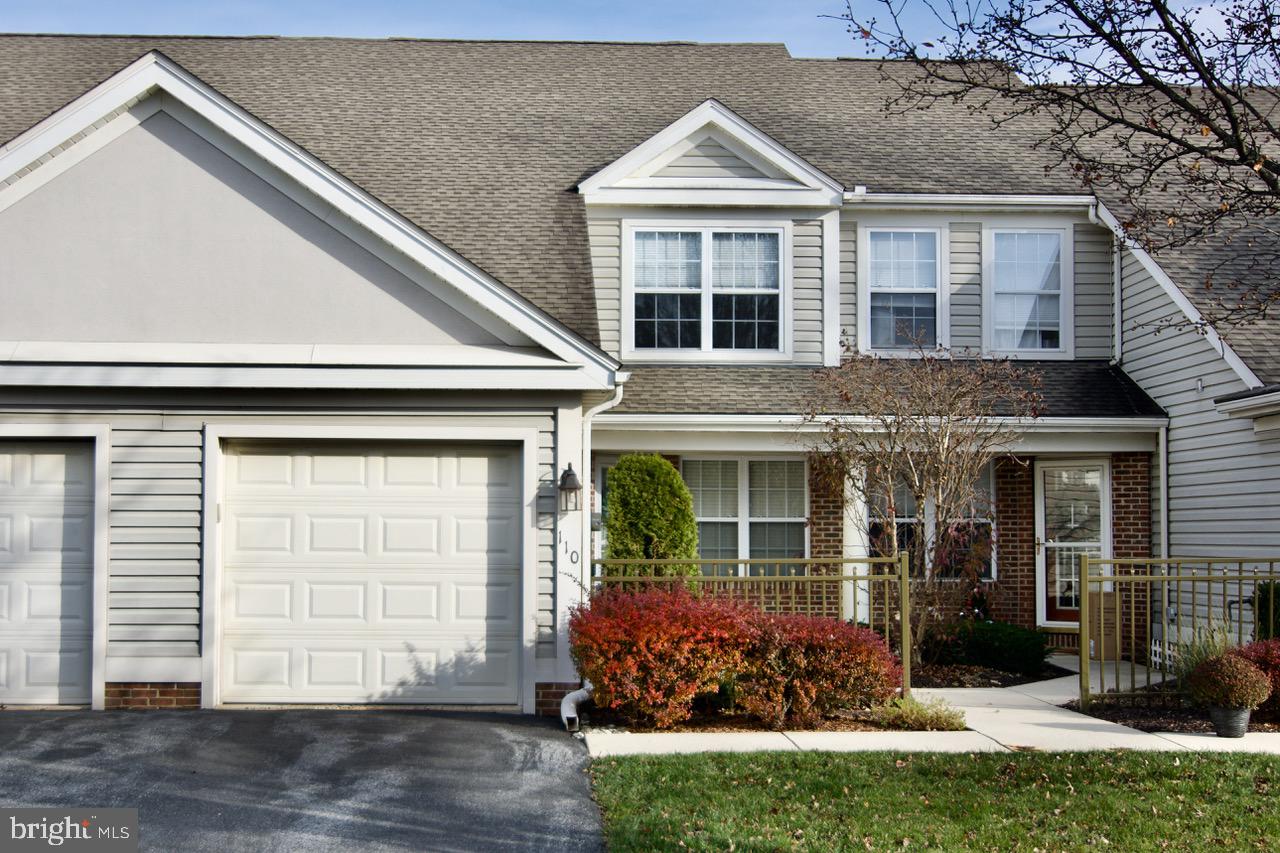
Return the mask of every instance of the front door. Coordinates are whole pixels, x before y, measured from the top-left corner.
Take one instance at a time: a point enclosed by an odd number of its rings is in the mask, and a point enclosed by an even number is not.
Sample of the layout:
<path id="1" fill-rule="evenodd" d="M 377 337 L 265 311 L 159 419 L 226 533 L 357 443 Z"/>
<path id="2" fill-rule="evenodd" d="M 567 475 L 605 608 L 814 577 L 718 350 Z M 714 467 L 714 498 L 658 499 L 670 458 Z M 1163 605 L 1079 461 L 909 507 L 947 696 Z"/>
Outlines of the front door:
<path id="1" fill-rule="evenodd" d="M 1080 596 L 1079 562 L 1083 553 L 1099 559 L 1107 553 L 1110 525 L 1110 507 L 1107 465 L 1102 462 L 1045 462 L 1036 464 L 1036 542 L 1038 577 L 1037 589 L 1041 599 L 1041 621 L 1049 623 L 1078 623 Z"/>

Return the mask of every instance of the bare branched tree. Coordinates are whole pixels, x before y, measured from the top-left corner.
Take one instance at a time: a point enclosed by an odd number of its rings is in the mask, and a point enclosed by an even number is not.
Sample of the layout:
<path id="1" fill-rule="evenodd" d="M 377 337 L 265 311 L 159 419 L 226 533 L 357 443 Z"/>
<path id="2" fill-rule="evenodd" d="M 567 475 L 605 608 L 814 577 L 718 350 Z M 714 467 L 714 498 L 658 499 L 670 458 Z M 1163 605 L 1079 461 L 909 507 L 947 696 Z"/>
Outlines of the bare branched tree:
<path id="1" fill-rule="evenodd" d="M 1005 359 L 962 359 L 924 350 L 911 358 L 857 356 L 820 372 L 806 420 L 822 426 L 812 452 L 811 471 L 824 489 L 851 494 L 849 511 L 877 554 L 908 553 L 913 570 L 911 644 L 916 658 L 932 630 L 956 619 L 977 587 L 983 564 L 990 560 L 990 525 L 975 520 L 994 518 L 990 495 L 981 486 L 982 473 L 995 459 L 1008 455 L 1030 421 L 1040 416 L 1043 408 L 1038 373 Z"/>
<path id="2" fill-rule="evenodd" d="M 1280 121 L 1276 118 L 1280 79 L 1280 7 L 1275 0 L 1206 0 L 1203 4 L 1162 0 L 854 0 L 842 19 L 870 56 L 913 63 L 916 75 L 884 68 L 897 90 L 889 109 L 920 109 L 939 99 L 954 99 L 989 114 L 996 125 L 1016 125 L 1037 135 L 1049 169 L 1066 167 L 1113 209 L 1131 239 L 1150 251 L 1193 246 L 1212 250 L 1195 256 L 1208 296 L 1205 317 L 1221 329 L 1264 318 L 1280 296 L 1277 262 L 1280 258 Z"/>

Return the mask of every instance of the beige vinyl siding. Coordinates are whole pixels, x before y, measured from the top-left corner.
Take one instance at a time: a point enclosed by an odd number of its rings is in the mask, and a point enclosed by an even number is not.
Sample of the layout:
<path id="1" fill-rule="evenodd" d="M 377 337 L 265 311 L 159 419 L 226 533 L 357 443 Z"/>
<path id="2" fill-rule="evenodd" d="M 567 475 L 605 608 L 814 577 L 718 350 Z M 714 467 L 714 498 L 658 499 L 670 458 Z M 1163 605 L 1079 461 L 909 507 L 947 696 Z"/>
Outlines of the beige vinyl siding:
<path id="1" fill-rule="evenodd" d="M 857 222 L 849 218 L 848 212 L 842 212 L 840 220 L 839 239 L 839 284 L 840 336 L 842 358 L 852 352 L 856 352 L 857 324 Z"/>
<path id="2" fill-rule="evenodd" d="M 1079 223 L 1074 226 L 1073 250 L 1075 288 L 1074 296 L 1075 356 L 1082 359 L 1112 357 L 1113 319 L 1112 242 L 1109 230 L 1087 223 Z"/>
<path id="3" fill-rule="evenodd" d="M 1169 545 L 1171 556 L 1244 556 L 1280 554 L 1280 441 L 1258 441 L 1249 418 L 1228 418 L 1216 411 L 1212 399 L 1246 388 L 1208 339 L 1190 329 L 1159 328 L 1160 320 L 1182 317 L 1171 299 L 1128 252 L 1123 261 L 1123 369 L 1169 413 Z M 1153 528 L 1158 549 L 1159 520 Z"/>
<path id="4" fill-rule="evenodd" d="M 981 261 L 982 233 L 980 224 L 971 222 L 955 222 L 949 224 L 950 240 L 949 256 L 950 316 L 951 347 L 955 350 L 971 350 L 975 353 L 980 352 L 982 347 L 982 297 L 981 286 L 982 274 Z"/>
<path id="5" fill-rule="evenodd" d="M 673 160 L 655 173 L 655 177 L 674 178 L 756 178 L 767 177 L 757 169 L 712 139 L 705 139 L 687 152 Z"/>
<path id="6" fill-rule="evenodd" d="M 794 361 L 798 363 L 822 364 L 823 320 L 823 278 L 822 223 L 816 219 L 793 222 L 793 249 Z"/>
<path id="7" fill-rule="evenodd" d="M 556 424 L 553 409 L 538 411 L 477 410 L 470 414 L 439 415 L 426 410 L 414 415 L 327 415 L 323 414 L 261 415 L 228 411 L 203 414 L 167 411 L 121 413 L 70 408 L 55 415 L 0 409 L 0 423 L 62 422 L 111 425 L 109 521 L 108 657 L 195 657 L 200 655 L 203 458 L 204 427 L 214 423 L 296 425 L 403 426 L 462 426 L 500 419 L 503 425 L 538 429 L 537 463 L 539 483 L 536 584 L 538 657 L 556 656 L 555 547 L 557 516 L 556 471 Z"/>
<path id="8" fill-rule="evenodd" d="M 587 223 L 600 335 L 601 349 L 617 358 L 621 351 L 621 221 L 616 218 L 589 218 Z"/>

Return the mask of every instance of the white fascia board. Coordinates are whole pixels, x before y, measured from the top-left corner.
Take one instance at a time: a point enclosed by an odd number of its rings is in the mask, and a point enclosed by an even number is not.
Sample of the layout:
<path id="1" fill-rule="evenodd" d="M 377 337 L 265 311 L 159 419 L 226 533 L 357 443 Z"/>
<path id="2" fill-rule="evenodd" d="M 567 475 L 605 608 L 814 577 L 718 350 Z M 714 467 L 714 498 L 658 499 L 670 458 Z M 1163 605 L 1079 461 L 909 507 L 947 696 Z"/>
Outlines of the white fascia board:
<path id="1" fill-rule="evenodd" d="M 1242 417 L 1253 418 L 1280 414 L 1280 390 L 1248 397 L 1215 403 L 1217 411 L 1232 417 Z"/>
<path id="2" fill-rule="evenodd" d="M 615 386 L 611 380 L 567 363 L 557 368 L 514 369 L 473 367 L 455 368 L 387 367 L 210 366 L 202 365 L 174 366 L 66 363 L 8 363 L 0 363 L 0 386 L 41 386 L 134 388 L 301 389 L 468 390 L 550 390 L 561 391 L 610 390 Z"/>
<path id="3" fill-rule="evenodd" d="M 752 200 L 782 194 L 790 198 L 789 204 L 838 206 L 843 198 L 843 186 L 714 99 L 708 99 L 577 186 L 588 204 L 778 204 L 782 202 Z M 735 186 L 742 179 L 718 179 L 692 185 L 688 179 L 637 178 L 636 173 L 708 125 L 784 175 L 794 180 L 799 187 L 772 186 L 778 182 L 765 179 L 748 179 L 750 187 Z M 806 192 L 816 200 L 796 201 L 797 193 Z M 674 201 L 682 194 L 697 201 Z"/>
<path id="4" fill-rule="evenodd" d="M 840 194 L 826 190 L 795 186 L 760 188 L 738 188 L 690 187 L 686 185 L 681 187 L 608 187 L 585 194 L 585 202 L 590 205 L 665 206 L 810 207 L 829 208 L 840 206 Z"/>
<path id="5" fill-rule="evenodd" d="M 1182 290 L 1168 275 L 1154 258 L 1127 236 L 1121 224 L 1102 202 L 1098 201 L 1095 208 L 1097 220 L 1111 231 L 1126 249 L 1134 255 L 1144 269 L 1161 287 L 1167 295 L 1190 322 L 1202 328 L 1205 337 L 1242 382 L 1249 388 L 1259 388 L 1264 384 L 1215 330 L 1205 322 L 1203 316 Z"/>
<path id="6" fill-rule="evenodd" d="M 687 454 L 797 453 L 814 449 L 821 435 L 819 431 L 778 424 L 759 429 L 734 429 L 698 430 L 610 425 L 598 418 L 592 425 L 592 449 L 599 452 L 651 452 Z M 1158 445 L 1158 430 L 1146 429 L 1093 429 L 1029 430 L 1021 434 L 1006 448 L 1006 452 L 1060 456 L 1120 452 L 1154 452 Z"/>
<path id="7" fill-rule="evenodd" d="M 198 114 L 241 145 L 394 248 L 453 286 L 466 298 L 526 334 L 538 344 L 573 365 L 593 373 L 607 384 L 620 363 L 583 339 L 392 210 L 164 56 L 152 51 L 0 148 L 0 176 L 14 175 L 126 104 L 160 90 Z"/>
<path id="8" fill-rule="evenodd" d="M 153 342 L 146 343 L 30 341 L 0 341 L 0 362 L 45 363 L 183 365 L 401 367 L 466 367 L 518 369 L 533 368 L 565 369 L 573 367 L 541 350 L 529 348 L 459 344 L 453 345 L 261 344 Z"/>
<path id="9" fill-rule="evenodd" d="M 1095 197 L 1087 195 L 1043 195 L 912 193 L 877 193 L 864 191 L 846 192 L 843 197 L 845 204 L 884 208 L 921 209 L 940 209 L 979 208 L 985 210 L 1018 209 L 1043 209 L 1048 211 L 1067 209 L 1088 210 L 1095 202 Z"/>
<path id="10" fill-rule="evenodd" d="M 824 415 L 812 421 L 800 414 L 778 415 L 629 414 L 603 413 L 593 420 L 593 428 L 603 430 L 625 430 L 648 429 L 668 431 L 770 431 L 782 429 L 805 432 L 822 432 L 826 421 L 837 418 L 845 424 L 875 426 L 875 420 L 858 416 Z M 1005 421 L 1011 428 L 1028 432 L 1155 432 L 1168 424 L 1168 419 L 1161 417 L 1046 417 L 1033 419 L 1010 419 Z"/>

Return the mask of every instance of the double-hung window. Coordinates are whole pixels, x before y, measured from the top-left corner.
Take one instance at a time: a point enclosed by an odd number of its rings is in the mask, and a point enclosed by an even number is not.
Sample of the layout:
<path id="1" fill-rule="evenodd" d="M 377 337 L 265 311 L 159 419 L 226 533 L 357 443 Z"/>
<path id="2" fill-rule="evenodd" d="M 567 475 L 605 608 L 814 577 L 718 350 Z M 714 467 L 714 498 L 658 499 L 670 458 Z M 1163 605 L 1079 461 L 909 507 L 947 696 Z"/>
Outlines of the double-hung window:
<path id="1" fill-rule="evenodd" d="M 784 299 L 784 229 L 736 228 L 636 228 L 631 231 L 630 349 L 638 353 L 704 353 L 746 351 L 754 354 L 783 352 L 786 345 Z"/>
<path id="2" fill-rule="evenodd" d="M 1070 354 L 1072 348 L 1070 247 L 1064 230 L 1044 229 L 993 229 L 988 240 L 990 293 L 989 349 L 997 352 L 1047 354 Z"/>
<path id="3" fill-rule="evenodd" d="M 937 559 L 936 574 L 941 577 L 965 577 L 970 572 L 982 579 L 994 579 L 994 494 L 992 465 L 984 466 L 974 490 L 975 500 L 963 517 L 950 520 L 940 518 L 934 500 L 929 497 L 921 507 L 908 490 L 900 486 L 894 490 L 893 520 L 898 550 L 911 553 L 918 536 L 926 529 L 934 529 L 936 537 L 944 537 L 949 546 L 943 553 L 923 555 L 932 563 Z M 872 556 L 892 556 L 892 540 L 888 534 L 887 500 L 882 502 L 868 530 Z M 944 523 L 951 527 L 949 533 L 941 528 Z M 920 572 L 920 565 L 913 565 L 913 570 Z"/>
<path id="4" fill-rule="evenodd" d="M 807 474 L 805 461 L 786 459 L 752 460 L 730 459 L 684 459 L 682 463 L 682 474 L 692 494 L 699 533 L 699 554 L 704 559 L 804 559 L 807 553 Z M 709 574 L 792 574 L 790 566 L 724 564 L 708 568 Z"/>
<path id="5" fill-rule="evenodd" d="M 869 228 L 866 244 L 868 288 L 869 343 L 871 349 L 931 348 L 939 344 L 940 290 L 939 231 L 935 230 Z"/>

